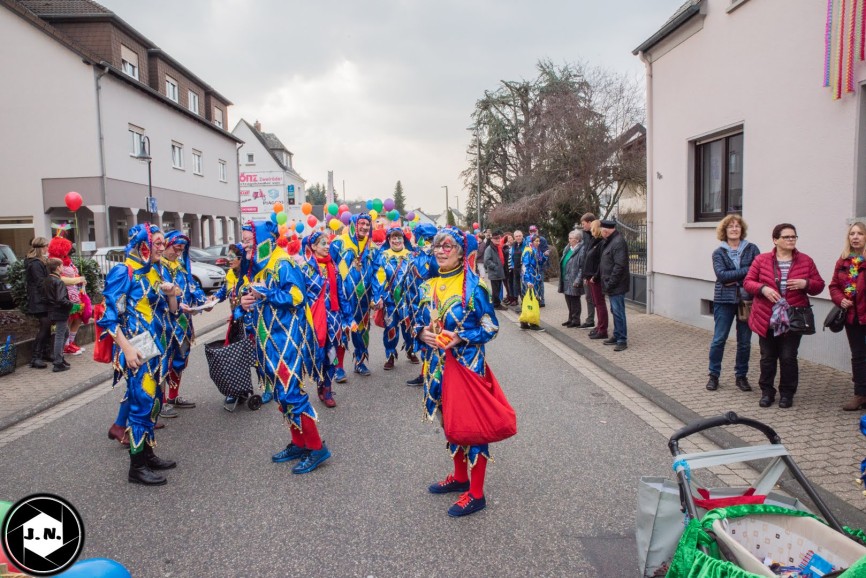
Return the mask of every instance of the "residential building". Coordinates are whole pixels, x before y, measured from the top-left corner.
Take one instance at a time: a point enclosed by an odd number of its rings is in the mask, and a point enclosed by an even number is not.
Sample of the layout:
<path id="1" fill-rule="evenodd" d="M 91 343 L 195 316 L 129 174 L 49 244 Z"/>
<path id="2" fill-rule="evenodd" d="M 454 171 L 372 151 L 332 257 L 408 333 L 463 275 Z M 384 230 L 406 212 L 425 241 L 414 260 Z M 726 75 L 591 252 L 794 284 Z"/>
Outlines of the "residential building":
<path id="1" fill-rule="evenodd" d="M 649 259 L 648 312 L 711 330 L 714 277 L 710 255 L 718 245 L 715 228 L 726 214 L 741 213 L 748 225 L 748 239 L 765 252 L 773 248 L 771 233 L 776 224 L 787 222 L 798 227 L 798 249 L 812 257 L 827 282 L 842 248 L 847 225 L 866 214 L 866 65 L 855 58 L 850 66 L 853 95 L 845 92 L 836 100 L 832 89 L 822 86 L 825 74 L 824 40 L 827 23 L 827 3 L 783 0 L 687 0 L 663 27 L 633 51 L 647 66 L 647 123 Z M 803 339 L 800 356 L 842 369 L 850 369 L 850 357 L 844 334 L 819 333 Z M 812 300 L 816 319 L 822 320 L 831 306 L 827 290 Z M 838 59 L 826 60 L 835 78 Z"/>
<path id="2" fill-rule="evenodd" d="M 17 80 L 0 83 L 4 120 L 0 141 L 0 170 L 5 178 L 0 194 L 0 243 L 10 243 L 20 256 L 34 235 L 51 236 L 54 227 L 74 220 L 63 197 L 70 191 L 80 192 L 85 204 L 76 212 L 84 249 L 126 243 L 128 227 L 147 220 L 166 228 L 183 228 L 196 246 L 239 239 L 237 147 L 242 141 L 224 129 L 230 101 L 115 14 L 91 0 L 0 0 L 0 68 Z M 148 212 L 148 197 L 156 199 L 155 213 Z"/>

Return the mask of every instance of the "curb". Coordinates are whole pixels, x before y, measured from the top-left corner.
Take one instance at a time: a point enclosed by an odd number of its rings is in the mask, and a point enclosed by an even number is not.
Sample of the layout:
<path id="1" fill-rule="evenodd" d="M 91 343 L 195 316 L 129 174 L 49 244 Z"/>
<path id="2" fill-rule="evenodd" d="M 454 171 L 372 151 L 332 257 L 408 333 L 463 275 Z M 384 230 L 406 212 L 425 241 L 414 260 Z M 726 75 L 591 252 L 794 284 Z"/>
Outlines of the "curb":
<path id="1" fill-rule="evenodd" d="M 106 370 L 83 381 L 72 385 L 67 389 L 35 404 L 27 409 L 0 419 L 0 432 L 12 426 L 38 414 L 56 405 L 107 381 L 113 377 L 113 370 Z M 200 329 L 196 328 L 196 335 L 204 335 L 224 325 L 225 319 L 212 323 Z"/>
<path id="2" fill-rule="evenodd" d="M 677 419 L 687 424 L 704 417 L 667 395 L 657 390 L 653 386 L 586 346 L 573 339 L 558 329 L 546 323 L 541 322 L 546 332 L 567 347 L 599 367 L 650 401 L 667 411 Z M 856 528 L 866 528 L 866 514 L 817 484 L 811 484 L 842 525 L 846 525 Z M 723 449 L 752 445 L 737 436 L 719 428 L 700 432 L 705 437 Z M 797 483 L 791 479 L 778 483 L 784 491 L 797 497 L 806 504 L 812 503 Z M 756 461 L 749 464 L 753 467 L 763 468 L 767 461 Z"/>

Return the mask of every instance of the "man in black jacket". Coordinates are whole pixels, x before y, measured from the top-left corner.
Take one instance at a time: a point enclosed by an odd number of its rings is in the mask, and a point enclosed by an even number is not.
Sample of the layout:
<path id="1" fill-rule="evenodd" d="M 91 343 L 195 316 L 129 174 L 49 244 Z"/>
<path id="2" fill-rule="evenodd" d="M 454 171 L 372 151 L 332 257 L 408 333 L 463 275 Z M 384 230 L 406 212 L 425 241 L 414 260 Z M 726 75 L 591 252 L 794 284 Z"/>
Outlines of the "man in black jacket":
<path id="1" fill-rule="evenodd" d="M 487 244 L 486 250 L 483 254 L 483 260 L 484 268 L 491 283 L 491 290 L 494 308 L 498 310 L 507 310 L 507 307 L 502 305 L 501 298 L 503 283 L 506 278 L 503 259 L 500 255 L 500 249 L 499 245 L 502 235 L 501 231 L 496 230 L 493 234 L 492 238 Z"/>
<path id="2" fill-rule="evenodd" d="M 583 276 L 584 292 L 587 308 L 586 321 L 578 326 L 583 329 L 591 329 L 595 327 L 595 304 L 593 300 L 591 288 L 589 286 L 589 279 Z M 580 223 L 583 237 L 584 253 L 582 260 L 585 260 L 588 249 L 594 245 L 594 239 L 591 232 L 591 226 L 593 221 L 598 220 L 594 213 L 589 212 L 582 215 Z M 584 263 L 582 262 L 579 265 L 582 270 Z"/>
<path id="3" fill-rule="evenodd" d="M 55 324 L 54 362 L 53 372 L 61 372 L 69 369 L 69 364 L 64 361 L 64 346 L 67 335 L 67 321 L 73 305 L 68 295 L 68 291 L 60 275 L 62 260 L 55 258 L 50 258 L 47 262 L 48 277 L 44 279 L 44 288 L 45 296 L 48 307 L 48 318 Z"/>
<path id="4" fill-rule="evenodd" d="M 600 273 L 603 292 L 608 295 L 614 323 L 613 336 L 602 342 L 606 345 L 615 345 L 614 351 L 622 351 L 627 349 L 627 328 L 625 306 L 625 295 L 629 288 L 630 280 L 628 246 L 625 240 L 616 229 L 616 222 L 612 220 L 603 220 L 601 224 L 601 230 L 604 241 L 600 265 Z"/>

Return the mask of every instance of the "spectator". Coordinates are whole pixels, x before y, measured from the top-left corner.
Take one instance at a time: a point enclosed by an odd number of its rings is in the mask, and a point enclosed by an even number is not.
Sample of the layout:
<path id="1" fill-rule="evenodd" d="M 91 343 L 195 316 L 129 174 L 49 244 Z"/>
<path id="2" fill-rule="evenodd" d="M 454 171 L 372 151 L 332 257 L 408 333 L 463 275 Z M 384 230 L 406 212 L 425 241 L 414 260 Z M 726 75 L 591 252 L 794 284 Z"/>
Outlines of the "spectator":
<path id="1" fill-rule="evenodd" d="M 716 229 L 717 237 L 721 244 L 712 254 L 713 267 L 716 278 L 713 303 L 714 325 L 714 333 L 709 352 L 709 378 L 705 388 L 710 391 L 717 391 L 725 346 L 732 324 L 736 318 L 736 336 L 737 342 L 735 371 L 736 387 L 745 392 L 752 390 L 747 378 L 752 335 L 747 319 L 737 319 L 739 303 L 743 300 L 751 300 L 751 296 L 745 293 L 742 285 L 752 263 L 760 251 L 757 246 L 745 240 L 747 232 L 747 225 L 740 215 L 727 215 L 718 225 Z"/>
<path id="2" fill-rule="evenodd" d="M 794 225 L 784 222 L 773 228 L 772 237 L 775 247 L 773 251 L 761 254 L 756 257 L 744 281 L 746 291 L 755 296 L 749 320 L 749 327 L 758 334 L 761 354 L 759 384 L 763 393 L 758 405 L 764 409 L 774 404 L 776 391 L 774 387 L 777 365 L 780 370 L 779 394 L 779 408 L 791 408 L 798 385 L 798 350 L 802 334 L 788 331 L 789 307 L 800 307 L 809 306 L 808 295 L 818 295 L 823 289 L 825 284 L 812 259 L 795 248 L 798 237 Z"/>
<path id="3" fill-rule="evenodd" d="M 561 325 L 567 327 L 580 327 L 581 307 L 580 296 L 584 290 L 581 275 L 581 265 L 584 260 L 586 246 L 583 240 L 582 233 L 576 230 L 571 230 L 568 236 L 568 243 L 563 250 L 563 255 L 560 262 L 559 292 L 564 294 L 568 310 L 568 319 Z"/>
<path id="4" fill-rule="evenodd" d="M 53 369 L 54 373 L 68 370 L 70 366 L 64 359 L 64 347 L 68 329 L 67 321 L 73 305 L 69 298 L 67 288 L 61 278 L 61 268 L 63 264 L 62 260 L 57 258 L 49 258 L 47 262 L 47 270 L 49 274 L 44 281 L 44 289 L 48 310 L 48 317 L 55 325 L 55 331 Z"/>
<path id="5" fill-rule="evenodd" d="M 615 345 L 614 351 L 622 351 L 627 349 L 627 327 L 625 307 L 625 294 L 629 288 L 630 279 L 628 247 L 626 241 L 616 229 L 616 220 L 602 220 L 601 225 L 601 233 L 604 239 L 599 271 L 602 283 L 603 292 L 609 297 L 614 323 L 613 337 L 602 342 L 606 345 Z"/>
<path id="6" fill-rule="evenodd" d="M 31 248 L 26 257 L 25 264 L 25 275 L 28 298 L 28 313 L 37 319 L 39 325 L 33 346 L 33 350 L 30 367 L 44 370 L 47 366 L 43 359 L 50 357 L 51 349 L 49 343 L 52 323 L 48 315 L 48 306 L 45 298 L 44 289 L 45 280 L 48 276 L 46 261 L 47 251 L 49 240 L 43 237 L 37 237 L 31 240 Z"/>
<path id="7" fill-rule="evenodd" d="M 513 251 L 514 241 L 513 237 L 511 233 L 506 233 L 501 242 L 504 260 L 505 282 L 505 288 L 507 296 L 504 304 L 510 306 L 514 306 L 518 303 L 517 292 L 515 289 L 515 278 L 512 255 Z"/>
<path id="8" fill-rule="evenodd" d="M 526 247 L 524 240 L 524 236 L 522 230 L 514 230 L 514 240 L 512 244 L 511 259 L 514 281 L 513 286 L 514 294 L 519 301 L 514 305 L 519 313 L 519 306 L 519 302 L 523 295 L 522 278 L 522 258 L 523 252 Z"/>
<path id="9" fill-rule="evenodd" d="M 589 339 L 608 339 L 608 313 L 599 273 L 603 244 L 601 229 L 601 221 L 596 219 L 591 224 L 591 244 L 587 245 L 586 254 L 583 270 L 583 277 L 588 280 L 596 313 L 597 323 L 594 329 L 589 334 Z"/>
<path id="10" fill-rule="evenodd" d="M 587 309 L 586 321 L 578 327 L 585 329 L 591 329 L 595 327 L 595 308 L 592 291 L 589 285 L 590 281 L 586 275 L 582 275 L 582 281 L 584 285 L 584 292 L 586 301 Z M 589 248 L 594 245 L 594 240 L 591 229 L 592 224 L 597 218 L 593 213 L 589 212 L 582 215 L 580 224 L 582 231 L 584 250 L 583 256 L 584 262 L 586 258 Z M 584 265 L 583 262 L 579 264 L 582 270 Z"/>
<path id="11" fill-rule="evenodd" d="M 484 267 L 490 280 L 494 309 L 501 310 L 508 309 L 501 303 L 503 288 L 503 283 L 506 277 L 504 267 L 505 259 L 501 243 L 502 237 L 502 232 L 498 230 L 493 233 L 490 241 L 483 255 Z"/>

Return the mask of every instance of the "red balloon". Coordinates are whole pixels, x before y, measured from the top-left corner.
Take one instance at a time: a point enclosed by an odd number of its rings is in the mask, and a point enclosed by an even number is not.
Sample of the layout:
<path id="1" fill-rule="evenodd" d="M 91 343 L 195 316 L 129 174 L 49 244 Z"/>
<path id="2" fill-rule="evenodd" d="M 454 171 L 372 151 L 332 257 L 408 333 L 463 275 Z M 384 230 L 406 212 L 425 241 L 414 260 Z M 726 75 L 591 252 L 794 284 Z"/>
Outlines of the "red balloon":
<path id="1" fill-rule="evenodd" d="M 309 215 L 307 220 L 307 224 L 312 228 L 316 227 L 318 220 L 313 214 Z"/>
<path id="2" fill-rule="evenodd" d="M 473 229 L 480 229 L 479 223 L 475 222 L 473 224 Z"/>
<path id="3" fill-rule="evenodd" d="M 83 199 L 79 193 L 74 191 L 69 191 L 65 196 L 65 203 L 67 207 L 70 211 L 75 212 L 81 207 L 83 203 Z"/>
<path id="4" fill-rule="evenodd" d="M 340 213 L 347 212 L 349 211 L 349 207 L 345 204 L 341 204 L 338 209 L 338 214 Z"/>

